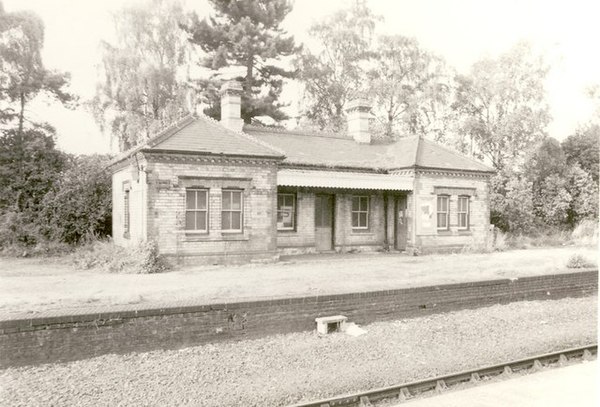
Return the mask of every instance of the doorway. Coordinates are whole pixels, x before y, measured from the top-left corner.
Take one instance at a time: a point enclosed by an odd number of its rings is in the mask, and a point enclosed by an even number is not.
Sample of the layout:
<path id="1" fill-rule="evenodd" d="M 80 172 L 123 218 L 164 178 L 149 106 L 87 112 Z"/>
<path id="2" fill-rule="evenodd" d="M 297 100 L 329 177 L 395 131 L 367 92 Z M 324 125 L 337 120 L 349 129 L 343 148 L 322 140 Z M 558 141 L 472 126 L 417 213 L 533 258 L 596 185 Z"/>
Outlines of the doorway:
<path id="1" fill-rule="evenodd" d="M 334 195 L 326 194 L 317 194 L 315 197 L 315 246 L 317 251 L 331 251 L 333 248 L 333 239 L 334 235 L 333 231 L 334 219 Z"/>
<path id="2" fill-rule="evenodd" d="M 406 195 L 401 195 L 396 197 L 395 204 L 395 249 L 402 251 L 406 250 L 408 225 L 407 224 L 407 199 Z"/>

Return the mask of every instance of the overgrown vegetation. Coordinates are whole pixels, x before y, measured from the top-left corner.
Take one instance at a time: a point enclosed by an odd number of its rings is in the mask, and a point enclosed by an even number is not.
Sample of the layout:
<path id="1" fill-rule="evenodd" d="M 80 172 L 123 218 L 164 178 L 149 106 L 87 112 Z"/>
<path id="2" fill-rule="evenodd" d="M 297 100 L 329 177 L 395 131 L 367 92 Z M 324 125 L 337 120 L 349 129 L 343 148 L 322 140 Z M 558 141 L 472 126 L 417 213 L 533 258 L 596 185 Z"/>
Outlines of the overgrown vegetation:
<path id="1" fill-rule="evenodd" d="M 99 156 L 73 156 L 57 150 L 55 146 L 55 129 L 46 123 L 37 122 L 30 117 L 29 102 L 39 96 L 49 97 L 62 104 L 70 107 L 77 99 L 65 90 L 70 82 L 68 74 L 45 69 L 41 56 L 44 36 L 44 26 L 40 18 L 33 13 L 25 12 L 6 13 L 0 5 L 0 115 L 0 253 L 21 255 L 34 255 L 64 253 L 90 236 L 105 236 L 110 234 L 111 216 L 110 177 L 106 171 L 107 157 Z"/>
<path id="2" fill-rule="evenodd" d="M 154 241 L 145 242 L 130 248 L 121 247 L 114 245 L 112 241 L 108 239 L 95 239 L 77 248 L 69 257 L 70 261 L 76 268 L 85 270 L 92 269 L 112 273 L 123 273 L 146 274 L 158 273 L 163 272 L 169 269 L 169 265 L 159 256 L 157 246 Z"/>
<path id="3" fill-rule="evenodd" d="M 571 256 L 570 257 L 566 265 L 567 268 L 589 268 L 596 267 L 596 264 L 584 256 L 580 254 L 575 254 Z"/>

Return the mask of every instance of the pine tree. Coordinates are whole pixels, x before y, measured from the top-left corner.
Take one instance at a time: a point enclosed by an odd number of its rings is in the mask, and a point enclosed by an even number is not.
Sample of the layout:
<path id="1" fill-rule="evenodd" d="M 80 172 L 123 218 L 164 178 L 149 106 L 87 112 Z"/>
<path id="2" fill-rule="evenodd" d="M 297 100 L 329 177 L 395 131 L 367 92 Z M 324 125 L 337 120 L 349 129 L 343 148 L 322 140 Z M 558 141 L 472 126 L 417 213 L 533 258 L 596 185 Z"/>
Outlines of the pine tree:
<path id="1" fill-rule="evenodd" d="M 295 54 L 299 49 L 295 44 L 293 36 L 289 36 L 280 26 L 283 20 L 292 9 L 292 3 L 288 0 L 210 0 L 216 15 L 200 21 L 195 13 L 191 17 L 191 22 L 183 27 L 190 35 L 190 41 L 199 46 L 207 55 L 200 61 L 201 65 L 215 71 L 227 67 L 243 67 L 246 74 L 235 79 L 241 80 L 244 92 L 242 98 L 242 117 L 247 124 L 254 117 L 267 115 L 278 121 L 286 119 L 286 115 L 281 109 L 284 105 L 278 102 L 282 89 L 284 79 L 295 78 L 295 72 L 280 66 L 281 58 Z M 218 119 L 221 114 L 217 103 L 213 100 L 208 102 L 214 107 L 207 113 Z M 207 99 L 215 99 L 215 92 L 210 92 Z"/>

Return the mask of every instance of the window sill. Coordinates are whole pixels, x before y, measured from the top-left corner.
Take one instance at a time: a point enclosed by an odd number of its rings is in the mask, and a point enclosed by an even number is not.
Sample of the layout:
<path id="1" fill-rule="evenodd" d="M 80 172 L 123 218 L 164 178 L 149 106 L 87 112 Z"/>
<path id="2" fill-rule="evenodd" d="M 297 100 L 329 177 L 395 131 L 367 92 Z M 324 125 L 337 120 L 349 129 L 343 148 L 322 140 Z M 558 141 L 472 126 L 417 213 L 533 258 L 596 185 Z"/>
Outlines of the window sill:
<path id="1" fill-rule="evenodd" d="M 187 242 L 209 242 L 232 241 L 247 241 L 250 239 L 249 236 L 238 233 L 234 234 L 228 234 L 224 233 L 220 235 L 198 234 L 188 234 L 186 233 L 184 241 Z"/>
<path id="2" fill-rule="evenodd" d="M 464 236 L 468 236 L 472 235 L 472 231 L 468 229 L 463 229 L 465 230 L 458 230 L 458 235 Z"/>
<path id="3" fill-rule="evenodd" d="M 452 231 L 450 230 L 438 230 L 437 233 L 438 235 L 445 236 L 450 236 L 452 235 Z"/>
<path id="4" fill-rule="evenodd" d="M 369 236 L 373 236 L 374 234 L 373 232 L 367 229 L 363 230 L 359 229 L 354 229 L 351 231 L 351 235 L 356 235 Z"/>
<path id="5" fill-rule="evenodd" d="M 277 233 L 295 233 L 298 231 L 295 229 L 277 229 Z"/>

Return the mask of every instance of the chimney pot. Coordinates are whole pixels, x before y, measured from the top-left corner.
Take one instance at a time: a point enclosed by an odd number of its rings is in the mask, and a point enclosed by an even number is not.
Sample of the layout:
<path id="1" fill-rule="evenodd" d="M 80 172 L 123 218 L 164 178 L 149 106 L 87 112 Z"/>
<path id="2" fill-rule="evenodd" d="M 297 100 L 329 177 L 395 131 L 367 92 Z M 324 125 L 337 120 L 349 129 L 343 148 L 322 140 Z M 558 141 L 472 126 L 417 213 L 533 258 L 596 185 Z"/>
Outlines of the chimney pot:
<path id="1" fill-rule="evenodd" d="M 371 105 L 369 101 L 362 98 L 350 100 L 345 110 L 347 115 L 348 133 L 357 143 L 371 144 L 371 136 L 369 128 L 369 124 Z"/>
<path id="2" fill-rule="evenodd" d="M 220 90 L 221 96 L 221 123 L 228 128 L 235 131 L 241 131 L 243 126 L 243 121 L 241 118 L 241 97 L 243 89 L 240 83 L 235 80 L 224 82 Z"/>

